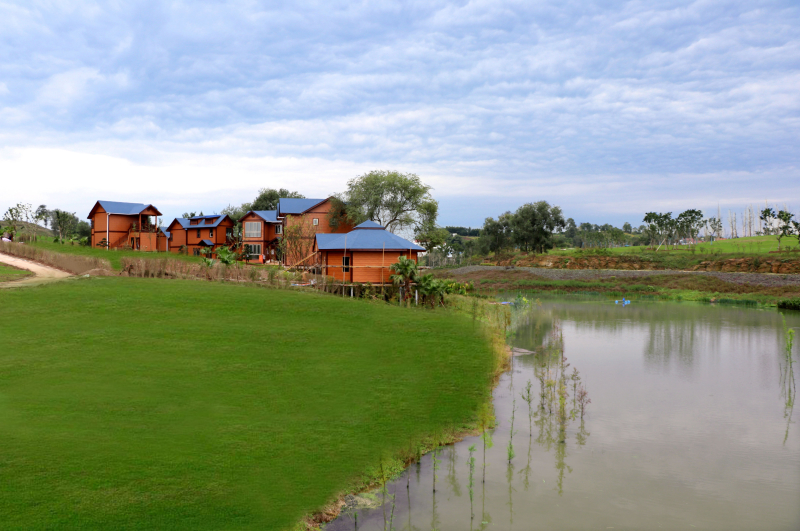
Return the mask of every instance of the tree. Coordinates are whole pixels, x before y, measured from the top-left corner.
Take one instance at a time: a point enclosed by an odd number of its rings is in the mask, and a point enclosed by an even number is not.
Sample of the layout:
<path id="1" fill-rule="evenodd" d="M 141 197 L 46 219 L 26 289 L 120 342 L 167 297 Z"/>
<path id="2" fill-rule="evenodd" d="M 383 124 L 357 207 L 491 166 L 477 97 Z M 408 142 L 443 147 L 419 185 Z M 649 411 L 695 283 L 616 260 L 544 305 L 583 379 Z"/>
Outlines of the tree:
<path id="1" fill-rule="evenodd" d="M 276 210 L 280 198 L 305 198 L 305 196 L 296 191 L 292 191 L 282 188 L 278 189 L 266 188 L 262 188 L 253 202 L 249 204 L 249 208 L 244 213 L 251 210 L 265 211 L 270 210 Z"/>
<path id="2" fill-rule="evenodd" d="M 48 227 L 48 223 L 50 219 L 51 215 L 50 211 L 47 209 L 46 205 L 41 204 L 34 213 L 34 218 L 37 223 L 43 223 L 46 229 Z"/>
<path id="3" fill-rule="evenodd" d="M 287 214 L 283 233 L 278 245 L 284 264 L 288 266 L 298 265 L 302 261 L 308 258 L 312 252 L 315 240 L 315 234 L 314 227 L 310 224 L 301 222 L 295 223 L 291 222 L 292 216 Z"/>
<path id="4" fill-rule="evenodd" d="M 367 220 L 371 220 L 382 225 L 385 229 L 394 232 L 411 229 L 415 234 L 429 232 L 434 229 L 438 211 L 438 204 L 430 194 L 431 187 L 422 183 L 417 174 L 375 170 L 348 181 L 348 190 L 338 198 L 344 203 L 348 220 L 355 225 Z"/>
<path id="5" fill-rule="evenodd" d="M 499 216 L 497 221 L 490 217 L 485 219 L 484 225 L 481 231 L 480 241 L 482 242 L 482 247 L 488 248 L 490 252 L 497 253 L 510 246 L 511 240 L 511 221 L 513 216 L 509 211 Z"/>
<path id="6" fill-rule="evenodd" d="M 416 241 L 430 253 L 436 248 L 446 243 L 450 235 L 446 229 L 434 227 L 428 231 L 415 234 Z"/>
<path id="7" fill-rule="evenodd" d="M 784 237 L 791 236 L 793 231 L 793 214 L 785 210 L 781 210 L 775 213 L 772 208 L 765 208 L 761 214 L 761 218 L 772 233 L 777 237 L 779 246 L 779 252 L 781 249 L 781 239 Z"/>
<path id="8" fill-rule="evenodd" d="M 390 276 L 390 280 L 395 284 L 402 284 L 404 287 L 404 300 L 411 297 L 410 291 L 411 282 L 417 279 L 418 271 L 418 266 L 416 261 L 402 256 L 400 256 L 397 262 L 390 265 L 390 270 L 396 272 Z"/>
<path id="9" fill-rule="evenodd" d="M 513 216 L 511 220 L 512 236 L 513 241 L 524 251 L 531 251 L 544 253 L 552 247 L 552 240 L 553 232 L 566 226 L 560 207 L 550 205 L 545 200 L 534 203 L 528 203 L 520 207 Z"/>
<path id="10" fill-rule="evenodd" d="M 680 214 L 677 218 L 677 223 L 679 228 L 679 232 L 685 237 L 691 238 L 695 243 L 698 234 L 704 223 L 702 212 L 695 209 L 689 209 Z"/>
<path id="11" fill-rule="evenodd" d="M 623 225 L 622 229 L 624 232 L 629 234 L 633 232 L 633 230 L 632 226 L 629 222 L 625 222 Z"/>
<path id="12" fill-rule="evenodd" d="M 11 239 L 13 240 L 15 235 L 22 227 L 22 221 L 32 222 L 33 218 L 33 214 L 31 204 L 18 203 L 17 205 L 8 208 L 4 216 L 5 220 L 10 224 L 3 231 L 9 233 Z"/>
<path id="13" fill-rule="evenodd" d="M 51 223 L 53 230 L 57 232 L 59 240 L 63 243 L 65 239 L 73 235 L 78 222 L 76 214 L 58 209 L 52 211 Z"/>

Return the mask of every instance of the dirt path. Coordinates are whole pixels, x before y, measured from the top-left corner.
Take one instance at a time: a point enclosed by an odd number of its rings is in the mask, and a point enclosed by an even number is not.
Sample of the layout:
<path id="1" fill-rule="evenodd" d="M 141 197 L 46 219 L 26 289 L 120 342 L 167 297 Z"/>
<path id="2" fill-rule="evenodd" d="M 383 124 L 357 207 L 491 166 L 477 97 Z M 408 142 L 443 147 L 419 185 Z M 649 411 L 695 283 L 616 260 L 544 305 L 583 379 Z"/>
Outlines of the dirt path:
<path id="1" fill-rule="evenodd" d="M 28 270 L 34 273 L 34 276 L 24 278 L 20 280 L 0 283 L 0 288 L 35 285 L 58 281 L 71 276 L 69 273 L 37 263 L 26 260 L 6 254 L 0 253 L 0 262 L 22 269 Z"/>

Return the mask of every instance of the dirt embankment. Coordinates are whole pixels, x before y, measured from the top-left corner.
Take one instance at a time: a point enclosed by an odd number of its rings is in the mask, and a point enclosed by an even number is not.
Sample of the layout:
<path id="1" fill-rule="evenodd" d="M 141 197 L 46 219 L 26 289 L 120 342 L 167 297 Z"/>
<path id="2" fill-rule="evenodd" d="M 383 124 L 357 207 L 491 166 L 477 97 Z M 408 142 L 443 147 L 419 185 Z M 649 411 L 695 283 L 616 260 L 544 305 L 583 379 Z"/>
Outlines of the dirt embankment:
<path id="1" fill-rule="evenodd" d="M 554 269 L 587 270 L 624 270 L 647 271 L 663 271 L 669 269 L 661 262 L 647 258 L 630 255 L 614 256 L 555 256 L 546 254 L 500 259 L 495 264 L 499 266 L 510 266 Z M 800 274 L 800 259 L 794 257 L 788 258 L 771 257 L 765 258 L 755 257 L 708 260 L 681 270 L 688 271 L 744 272 L 751 273 Z"/>

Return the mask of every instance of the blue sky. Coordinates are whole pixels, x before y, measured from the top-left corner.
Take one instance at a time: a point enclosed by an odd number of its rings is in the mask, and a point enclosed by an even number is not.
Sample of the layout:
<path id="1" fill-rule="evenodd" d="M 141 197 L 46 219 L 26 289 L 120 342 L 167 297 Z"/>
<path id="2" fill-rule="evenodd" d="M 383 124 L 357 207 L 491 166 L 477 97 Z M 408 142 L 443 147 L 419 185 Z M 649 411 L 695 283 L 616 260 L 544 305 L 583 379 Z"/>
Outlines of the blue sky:
<path id="1" fill-rule="evenodd" d="M 188 210 L 213 211 L 251 199 L 260 187 L 288 187 L 314 197 L 342 191 L 348 179 L 376 168 L 418 173 L 441 202 L 441 224 L 480 225 L 484 218 L 542 199 L 561 206 L 566 215 L 582 221 L 638 224 L 645 211 L 742 210 L 747 204 L 786 203 L 795 213 L 800 203 L 800 8 L 796 2 L 721 1 L 675 2 L 438 2 L 402 2 L 0 2 L 0 210 L 18 201 L 66 208 L 84 216 L 97 198 L 155 203 L 169 218 Z"/>

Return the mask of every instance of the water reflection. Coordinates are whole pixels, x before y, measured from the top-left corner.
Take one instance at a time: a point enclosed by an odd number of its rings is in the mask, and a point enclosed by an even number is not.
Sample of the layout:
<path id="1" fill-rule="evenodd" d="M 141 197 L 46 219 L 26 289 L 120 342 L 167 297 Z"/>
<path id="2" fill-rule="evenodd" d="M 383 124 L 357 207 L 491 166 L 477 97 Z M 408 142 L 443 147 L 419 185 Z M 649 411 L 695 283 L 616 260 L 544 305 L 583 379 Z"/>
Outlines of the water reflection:
<path id="1" fill-rule="evenodd" d="M 532 353 L 515 357 L 513 371 L 503 376 L 494 393 L 496 424 L 482 420 L 486 433 L 428 455 L 388 487 L 386 518 L 381 508 L 361 508 L 358 529 L 503 529 L 612 527 L 617 529 L 670 528 L 749 529 L 800 529 L 800 438 L 790 436 L 796 390 L 794 367 L 797 346 L 787 348 L 787 329 L 800 327 L 800 315 L 788 315 L 785 330 L 778 312 L 684 304 L 632 304 L 626 308 L 594 302 L 544 301 L 529 314 L 516 317 L 513 345 Z M 341 518 L 327 527 L 331 531 L 354 528 L 352 520 Z"/>

